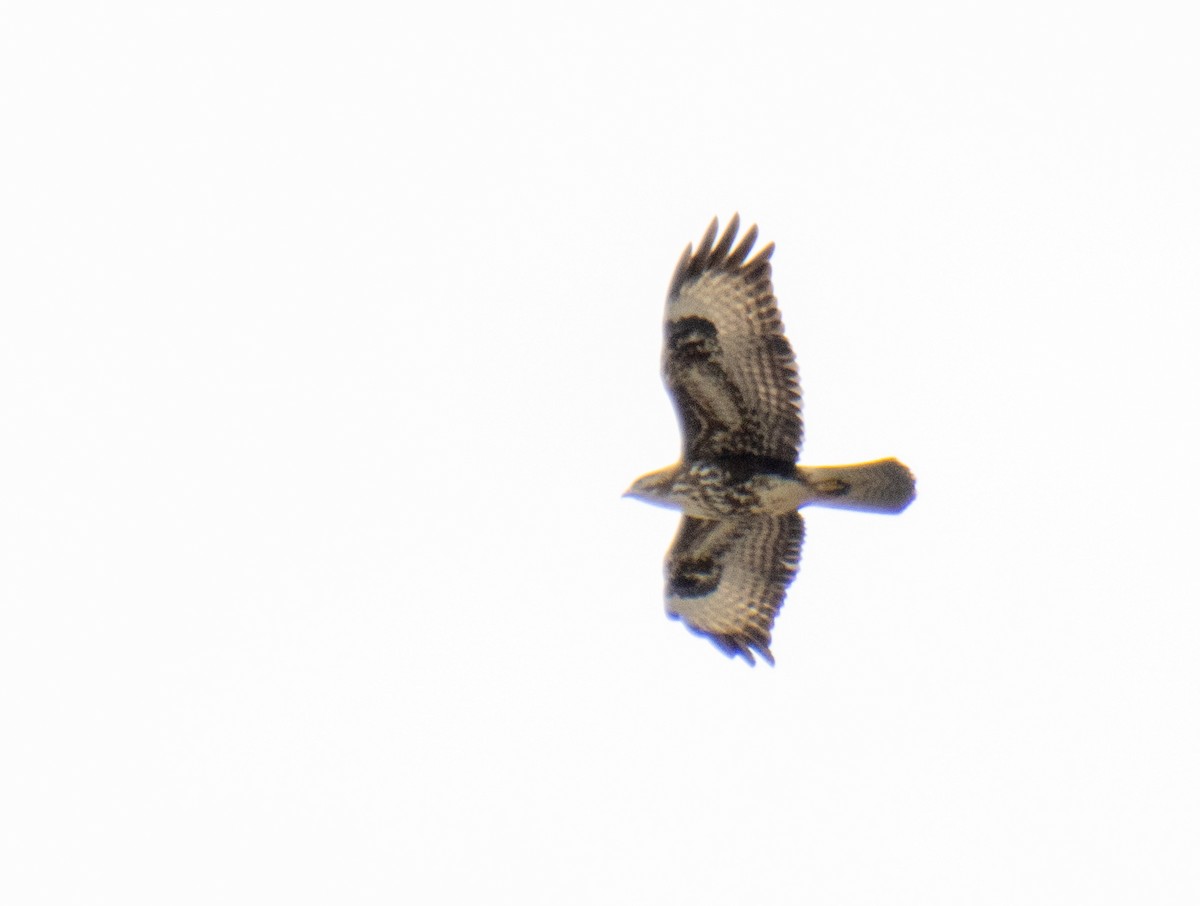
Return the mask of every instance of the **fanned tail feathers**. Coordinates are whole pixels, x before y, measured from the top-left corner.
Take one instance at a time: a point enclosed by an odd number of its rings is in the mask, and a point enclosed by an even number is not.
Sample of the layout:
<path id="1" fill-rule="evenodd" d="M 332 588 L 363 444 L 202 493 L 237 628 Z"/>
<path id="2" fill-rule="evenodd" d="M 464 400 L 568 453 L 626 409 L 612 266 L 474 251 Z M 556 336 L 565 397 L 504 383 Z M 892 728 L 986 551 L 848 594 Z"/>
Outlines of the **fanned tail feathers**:
<path id="1" fill-rule="evenodd" d="M 797 466 L 798 477 L 808 485 L 812 494 L 811 504 L 832 507 L 884 513 L 900 513 L 915 499 L 915 479 L 906 466 L 893 457 L 865 463 L 824 467 Z"/>

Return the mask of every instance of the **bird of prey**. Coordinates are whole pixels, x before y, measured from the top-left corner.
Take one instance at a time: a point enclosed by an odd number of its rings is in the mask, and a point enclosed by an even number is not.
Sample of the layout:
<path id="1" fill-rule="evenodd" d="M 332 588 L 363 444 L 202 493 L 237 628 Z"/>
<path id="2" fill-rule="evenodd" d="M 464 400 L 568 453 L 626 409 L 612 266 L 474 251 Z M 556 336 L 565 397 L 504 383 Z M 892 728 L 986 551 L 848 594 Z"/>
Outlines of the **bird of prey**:
<path id="1" fill-rule="evenodd" d="M 694 252 L 689 243 L 671 279 L 666 303 L 662 362 L 663 378 L 676 409 L 682 435 L 681 461 L 637 479 L 625 495 L 682 511 L 682 520 L 665 561 L 666 611 L 730 656 L 741 656 L 753 665 L 755 651 L 772 665 L 771 628 L 798 567 L 804 525 L 798 509 L 810 504 L 886 513 L 902 512 L 915 496 L 915 480 L 905 465 L 892 458 L 851 465 L 815 467 L 796 464 L 803 433 L 795 356 L 784 331 L 771 282 L 772 242 L 750 257 L 758 232 L 754 225 L 737 241 L 739 221 L 736 213 L 718 239 L 718 222 L 714 218 Z"/>

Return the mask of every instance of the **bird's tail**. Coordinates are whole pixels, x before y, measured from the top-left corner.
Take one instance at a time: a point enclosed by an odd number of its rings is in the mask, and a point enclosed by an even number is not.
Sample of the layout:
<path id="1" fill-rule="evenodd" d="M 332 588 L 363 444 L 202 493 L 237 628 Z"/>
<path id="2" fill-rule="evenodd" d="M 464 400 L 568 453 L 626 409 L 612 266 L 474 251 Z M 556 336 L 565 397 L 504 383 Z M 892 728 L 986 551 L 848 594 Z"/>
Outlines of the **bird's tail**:
<path id="1" fill-rule="evenodd" d="M 812 496 L 808 503 L 824 506 L 887 513 L 900 513 L 915 499 L 915 479 L 906 466 L 892 457 L 865 463 L 824 467 L 797 466 L 798 478 L 809 486 Z"/>

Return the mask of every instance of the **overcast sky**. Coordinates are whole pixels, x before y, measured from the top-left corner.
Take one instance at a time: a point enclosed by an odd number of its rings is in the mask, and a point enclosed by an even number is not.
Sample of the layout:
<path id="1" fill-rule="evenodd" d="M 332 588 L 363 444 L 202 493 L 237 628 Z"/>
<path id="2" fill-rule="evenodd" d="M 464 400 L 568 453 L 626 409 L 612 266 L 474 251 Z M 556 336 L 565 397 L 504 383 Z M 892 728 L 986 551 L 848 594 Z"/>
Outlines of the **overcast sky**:
<path id="1" fill-rule="evenodd" d="M 1184 4 L 962 3 L 746 5 L 702 3 L 574 4 L 58 4 L 5 13 L 0 38 L 0 730 L 0 901 L 16 904 L 112 903 L 927 904 L 1195 903 L 1200 897 L 1200 615 L 1196 515 L 1200 207 L 1196 32 Z M 663 615 L 661 563 L 678 517 L 619 496 L 632 480 L 677 458 L 678 427 L 657 373 L 663 296 L 682 247 L 736 211 L 775 244 L 775 289 L 801 368 L 809 464 L 898 456 L 918 475 L 918 501 L 899 517 L 811 509 L 800 571 L 774 630 L 775 668 L 731 660 Z"/>

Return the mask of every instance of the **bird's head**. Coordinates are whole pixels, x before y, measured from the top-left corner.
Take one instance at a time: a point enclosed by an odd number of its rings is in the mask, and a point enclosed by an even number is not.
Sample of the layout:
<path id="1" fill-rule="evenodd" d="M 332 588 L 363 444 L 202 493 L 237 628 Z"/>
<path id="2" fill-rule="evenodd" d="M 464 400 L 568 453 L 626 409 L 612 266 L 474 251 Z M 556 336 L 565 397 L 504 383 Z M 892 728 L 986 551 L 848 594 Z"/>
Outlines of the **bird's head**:
<path id="1" fill-rule="evenodd" d="M 671 506 L 673 499 L 673 490 L 674 482 L 679 470 L 679 466 L 675 465 L 640 476 L 622 496 L 630 497 L 658 505 Z"/>

